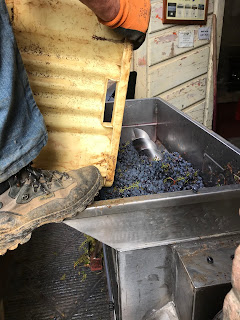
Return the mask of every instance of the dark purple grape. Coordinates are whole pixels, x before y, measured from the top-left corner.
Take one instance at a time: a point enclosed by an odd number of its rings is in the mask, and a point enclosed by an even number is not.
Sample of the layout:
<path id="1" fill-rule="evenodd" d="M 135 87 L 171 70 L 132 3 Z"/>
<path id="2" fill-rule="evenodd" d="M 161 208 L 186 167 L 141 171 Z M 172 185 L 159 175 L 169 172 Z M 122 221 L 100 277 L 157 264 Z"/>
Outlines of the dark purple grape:
<path id="1" fill-rule="evenodd" d="M 122 197 L 127 197 L 178 191 L 185 190 L 192 190 L 196 193 L 200 188 L 204 187 L 202 179 L 190 163 L 186 161 L 176 152 L 173 153 L 163 152 L 163 159 L 158 161 L 151 161 L 144 155 L 139 155 L 131 143 L 127 143 L 120 146 L 119 150 L 118 159 L 116 167 L 115 178 L 112 188 L 103 188 L 100 193 L 100 199 L 104 200 Z"/>

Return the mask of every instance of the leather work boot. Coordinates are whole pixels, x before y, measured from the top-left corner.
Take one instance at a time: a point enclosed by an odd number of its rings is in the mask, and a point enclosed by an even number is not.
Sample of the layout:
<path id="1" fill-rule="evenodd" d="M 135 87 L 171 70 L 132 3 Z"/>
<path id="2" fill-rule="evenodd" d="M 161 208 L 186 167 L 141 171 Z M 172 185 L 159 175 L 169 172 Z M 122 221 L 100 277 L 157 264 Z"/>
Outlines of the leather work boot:
<path id="1" fill-rule="evenodd" d="M 94 166 L 90 166 L 64 173 L 53 171 L 36 169 L 28 165 L 16 175 L 7 180 L 10 187 L 4 193 L 0 195 L 0 255 L 3 255 L 6 251 L 15 249 L 18 245 L 26 242 L 30 239 L 32 230 L 44 224 L 54 222 L 60 222 L 67 218 L 72 217 L 86 208 L 93 201 L 95 196 L 101 188 L 103 184 L 103 180 L 98 169 Z"/>

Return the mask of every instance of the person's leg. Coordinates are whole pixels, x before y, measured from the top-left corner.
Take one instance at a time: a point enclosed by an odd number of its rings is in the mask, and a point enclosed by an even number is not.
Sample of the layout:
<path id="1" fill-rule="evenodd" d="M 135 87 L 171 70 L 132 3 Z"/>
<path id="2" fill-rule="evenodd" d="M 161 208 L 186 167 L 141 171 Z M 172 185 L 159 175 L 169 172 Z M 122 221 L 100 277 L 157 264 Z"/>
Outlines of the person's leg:
<path id="1" fill-rule="evenodd" d="M 6 180 L 31 162 L 38 154 L 47 141 L 47 134 L 43 118 L 34 100 L 29 84 L 26 72 L 23 65 L 22 60 L 17 47 L 12 28 L 10 23 L 7 9 L 4 0 L 0 1 L 0 183 Z"/>
<path id="2" fill-rule="evenodd" d="M 4 254 L 8 249 L 14 249 L 20 244 L 24 243 L 30 239 L 31 233 L 34 229 L 46 223 L 63 221 L 63 219 L 71 217 L 84 210 L 88 204 L 92 202 L 96 194 L 102 186 L 103 180 L 97 167 L 91 166 L 72 171 L 69 174 L 32 168 L 29 164 L 38 154 L 47 141 L 47 134 L 42 116 L 35 102 L 29 85 L 27 76 L 14 37 L 4 0 L 0 0 L 0 255 Z"/>

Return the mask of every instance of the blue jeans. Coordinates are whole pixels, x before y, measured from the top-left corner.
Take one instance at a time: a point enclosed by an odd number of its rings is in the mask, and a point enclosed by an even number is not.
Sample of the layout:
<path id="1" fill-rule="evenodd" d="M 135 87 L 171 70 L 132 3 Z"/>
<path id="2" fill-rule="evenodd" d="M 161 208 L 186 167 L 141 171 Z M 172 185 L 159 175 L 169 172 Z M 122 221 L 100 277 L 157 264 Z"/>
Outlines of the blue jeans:
<path id="1" fill-rule="evenodd" d="M 0 183 L 6 180 L 10 177 L 15 174 L 32 161 L 38 154 L 47 141 L 47 133 L 43 118 L 34 100 L 33 96 L 17 45 L 14 36 L 12 28 L 10 23 L 7 9 L 4 0 L 0 0 Z"/>

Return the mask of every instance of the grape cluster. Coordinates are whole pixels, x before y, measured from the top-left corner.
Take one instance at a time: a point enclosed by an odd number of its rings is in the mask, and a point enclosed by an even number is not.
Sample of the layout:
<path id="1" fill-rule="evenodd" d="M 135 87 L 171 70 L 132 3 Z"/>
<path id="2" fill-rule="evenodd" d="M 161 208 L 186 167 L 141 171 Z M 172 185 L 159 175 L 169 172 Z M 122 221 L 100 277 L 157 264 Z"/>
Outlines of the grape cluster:
<path id="1" fill-rule="evenodd" d="M 191 163 L 188 162 L 181 157 L 179 153 L 175 152 L 173 153 L 163 152 L 163 160 L 155 159 L 151 161 L 144 155 L 139 155 L 132 143 L 129 142 L 120 146 L 119 150 L 114 182 L 111 188 L 103 188 L 100 192 L 100 199 L 102 200 L 128 197 L 154 194 L 184 190 L 192 190 L 196 193 L 200 188 L 204 187 L 202 179 L 199 175 L 198 171 L 193 168 Z"/>

